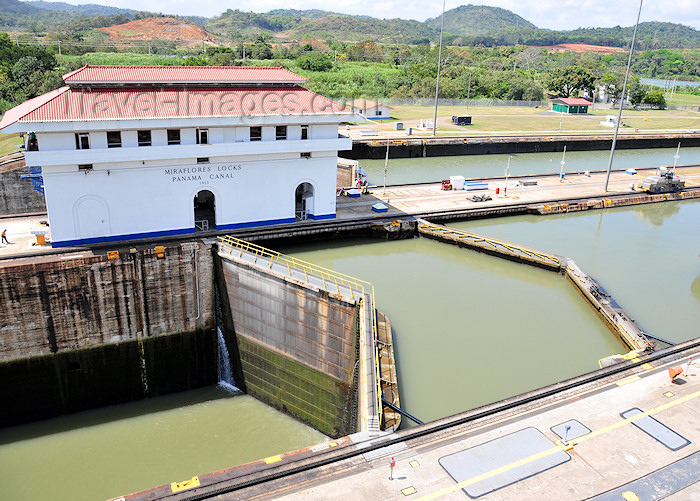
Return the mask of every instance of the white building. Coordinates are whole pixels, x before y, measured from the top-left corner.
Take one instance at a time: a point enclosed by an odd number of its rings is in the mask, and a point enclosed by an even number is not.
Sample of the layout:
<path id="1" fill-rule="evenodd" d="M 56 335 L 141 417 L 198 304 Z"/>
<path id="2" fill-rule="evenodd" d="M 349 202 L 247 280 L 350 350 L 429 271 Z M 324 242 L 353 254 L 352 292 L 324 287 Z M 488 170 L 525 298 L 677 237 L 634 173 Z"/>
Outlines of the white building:
<path id="1" fill-rule="evenodd" d="M 282 68 L 86 66 L 63 76 L 66 86 L 23 103 L 3 115 L 0 131 L 27 133 L 25 159 L 28 166 L 41 168 L 53 246 L 61 246 L 189 233 L 209 229 L 222 230 L 292 222 L 302 219 L 334 219 L 337 151 L 352 149 L 351 139 L 338 135 L 338 123 L 351 119 L 353 112 L 300 86 L 305 79 Z"/>
<path id="2" fill-rule="evenodd" d="M 359 114 L 366 118 L 375 120 L 390 119 L 392 107 L 385 105 L 376 101 L 370 100 L 363 98 L 359 98 L 352 101 L 346 102 L 346 106 L 354 112 Z"/>

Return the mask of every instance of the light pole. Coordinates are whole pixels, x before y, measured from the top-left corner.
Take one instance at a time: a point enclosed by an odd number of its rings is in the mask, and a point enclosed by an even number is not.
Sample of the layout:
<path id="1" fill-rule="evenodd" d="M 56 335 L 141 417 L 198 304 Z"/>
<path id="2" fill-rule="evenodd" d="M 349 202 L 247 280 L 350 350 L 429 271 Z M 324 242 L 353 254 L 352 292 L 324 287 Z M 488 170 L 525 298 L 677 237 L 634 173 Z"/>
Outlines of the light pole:
<path id="1" fill-rule="evenodd" d="M 441 20 L 441 25 L 439 43 L 439 51 L 437 73 L 436 87 L 435 100 L 435 105 L 433 127 L 433 136 L 436 136 L 436 125 L 437 117 L 438 99 L 440 76 L 442 43 L 444 23 L 445 0 L 443 0 L 443 4 Z"/>
<path id="2" fill-rule="evenodd" d="M 640 0 L 638 15 L 633 34 L 624 81 L 618 114 L 611 150 L 605 181 L 604 190 L 606 193 L 608 190 L 609 181 L 613 160 L 614 154 L 621 118 L 622 110 L 625 98 L 627 85 L 631 64 L 632 57 L 634 50 L 634 46 L 642 8 L 643 0 Z"/>
<path id="3" fill-rule="evenodd" d="M 505 180 L 504 193 L 504 197 L 507 197 L 507 190 L 509 175 L 509 171 L 510 161 L 513 155 L 509 155 L 507 163 L 507 166 L 505 170 Z"/>
<path id="4" fill-rule="evenodd" d="M 389 139 L 387 139 L 387 144 L 385 160 L 384 173 L 384 183 L 382 195 L 384 196 L 386 193 L 386 189 L 387 173 L 388 169 L 389 149 Z"/>
<path id="5" fill-rule="evenodd" d="M 681 144 L 679 141 L 676 154 L 674 156 L 674 160 L 673 173 L 675 176 L 675 173 L 677 162 L 679 158 L 679 152 Z"/>
<path id="6" fill-rule="evenodd" d="M 564 181 L 564 171 L 565 159 L 566 149 L 566 145 L 564 145 L 564 147 L 562 159 L 560 163 L 561 165 L 560 174 L 559 178 L 561 183 L 562 182 Z"/>

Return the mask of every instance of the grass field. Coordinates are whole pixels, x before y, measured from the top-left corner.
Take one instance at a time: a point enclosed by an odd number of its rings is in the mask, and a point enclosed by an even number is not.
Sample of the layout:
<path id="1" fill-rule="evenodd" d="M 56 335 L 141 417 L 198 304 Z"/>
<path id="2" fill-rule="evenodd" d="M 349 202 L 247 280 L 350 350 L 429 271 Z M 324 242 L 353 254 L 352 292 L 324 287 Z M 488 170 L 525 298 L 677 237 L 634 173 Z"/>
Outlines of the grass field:
<path id="1" fill-rule="evenodd" d="M 584 115 L 562 115 L 541 107 L 483 107 L 446 106 L 438 108 L 438 133 L 449 135 L 459 134 L 470 135 L 544 132 L 549 133 L 568 132 L 583 132 L 600 133 L 611 132 L 613 128 L 601 125 L 607 115 L 617 115 L 616 110 L 604 109 L 596 109 Z M 629 133 L 649 131 L 700 129 L 700 113 L 693 111 L 655 110 L 624 110 L 622 117 L 622 125 L 619 131 Z M 396 106 L 391 113 L 392 120 L 359 124 L 351 128 L 358 129 L 369 129 L 386 132 L 393 130 L 395 122 L 403 122 L 405 128 L 418 126 L 420 119 L 432 119 L 434 115 L 434 108 L 430 106 Z M 472 117 L 472 125 L 466 126 L 453 125 L 450 118 L 454 115 L 468 115 Z M 432 133 L 413 130 L 416 135 Z"/>
<path id="2" fill-rule="evenodd" d="M 684 106 L 695 105 L 700 105 L 700 96 L 696 95 L 679 93 L 674 94 L 671 98 L 668 92 L 665 96 L 668 105 Z"/>
<path id="3" fill-rule="evenodd" d="M 23 143 L 22 139 L 20 139 L 18 134 L 0 134 L 0 155 L 5 155 L 10 153 L 14 153 L 18 151 L 15 145 L 19 145 Z"/>

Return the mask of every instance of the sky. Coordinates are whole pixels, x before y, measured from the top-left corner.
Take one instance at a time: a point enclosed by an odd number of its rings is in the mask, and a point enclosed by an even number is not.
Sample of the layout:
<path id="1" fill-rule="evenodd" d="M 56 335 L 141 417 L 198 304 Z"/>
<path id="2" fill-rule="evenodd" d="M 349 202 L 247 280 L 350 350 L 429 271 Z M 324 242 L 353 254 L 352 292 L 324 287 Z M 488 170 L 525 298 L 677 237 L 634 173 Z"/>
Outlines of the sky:
<path id="1" fill-rule="evenodd" d="M 422 21 L 441 15 L 442 3 L 438 0 L 421 1 L 417 0 L 346 0 L 338 4 L 328 4 L 326 0 L 239 0 L 235 3 L 217 0 L 155 0 L 62 0 L 72 4 L 96 3 L 111 6 L 171 14 L 212 17 L 220 14 L 228 8 L 244 11 L 261 12 L 282 8 L 305 10 L 316 9 L 383 18 L 402 18 Z M 474 4 L 496 6 L 512 11 L 541 28 L 569 30 L 581 27 L 591 27 L 634 26 L 640 4 L 634 0 L 546 0 L 472 0 Z M 659 21 L 680 23 L 700 30 L 700 8 L 697 0 L 647 0 L 643 6 L 640 21 Z M 471 2 L 455 0 L 446 0 L 446 11 Z"/>

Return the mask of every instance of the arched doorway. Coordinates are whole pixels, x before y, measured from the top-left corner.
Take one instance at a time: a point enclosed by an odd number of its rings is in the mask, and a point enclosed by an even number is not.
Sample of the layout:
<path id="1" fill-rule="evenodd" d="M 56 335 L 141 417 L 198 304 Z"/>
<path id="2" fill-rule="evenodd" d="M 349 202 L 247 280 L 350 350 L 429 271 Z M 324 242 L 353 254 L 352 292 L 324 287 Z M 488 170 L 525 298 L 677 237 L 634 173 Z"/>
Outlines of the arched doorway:
<path id="1" fill-rule="evenodd" d="M 77 235 L 79 239 L 97 239 L 101 237 L 107 237 L 110 233 L 110 223 L 108 207 L 104 200 L 95 196 L 88 196 L 79 200 L 74 207 L 74 221 Z"/>
<path id="2" fill-rule="evenodd" d="M 194 200 L 194 209 L 195 231 L 203 231 L 214 230 L 216 229 L 215 204 L 215 198 L 212 192 L 208 190 L 202 190 L 195 195 Z"/>
<path id="3" fill-rule="evenodd" d="M 307 220 L 310 215 L 313 219 L 313 211 L 314 187 L 309 183 L 304 182 L 298 185 L 295 191 L 295 214 L 296 220 Z"/>

